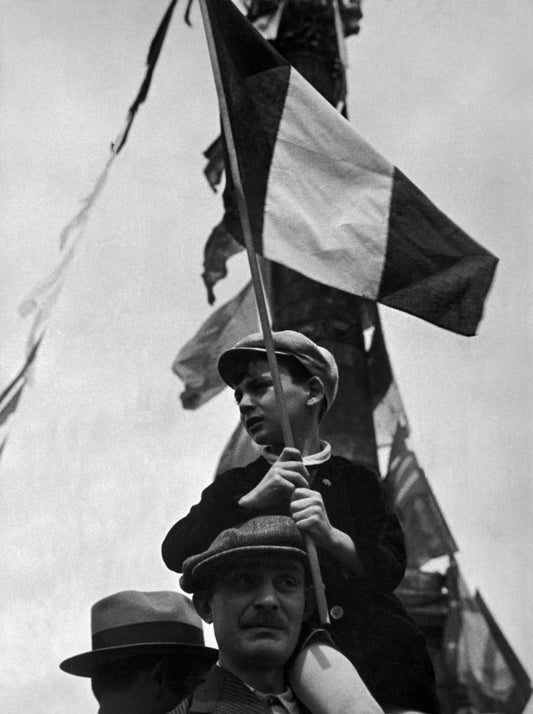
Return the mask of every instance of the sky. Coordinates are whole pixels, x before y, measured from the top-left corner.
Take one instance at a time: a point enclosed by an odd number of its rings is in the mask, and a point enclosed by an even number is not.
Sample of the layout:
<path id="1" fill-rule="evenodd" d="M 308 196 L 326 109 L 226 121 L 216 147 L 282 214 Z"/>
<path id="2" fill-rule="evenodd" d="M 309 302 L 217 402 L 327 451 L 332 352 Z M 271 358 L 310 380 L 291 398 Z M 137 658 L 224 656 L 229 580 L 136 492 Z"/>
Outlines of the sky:
<path id="1" fill-rule="evenodd" d="M 40 350 L 32 380 L 10 424 L 9 440 L 0 463 L 0 566 L 2 571 L 0 710 L 8 714 L 29 710 L 44 714 L 89 714 L 97 710 L 87 681 L 61 673 L 58 662 L 90 648 L 89 606 L 102 597 L 122 589 L 175 589 L 178 577 L 165 568 L 158 552 L 169 526 L 186 513 L 211 479 L 218 457 L 238 418 L 228 390 L 197 412 L 181 409 L 181 384 L 169 369 L 177 352 L 211 312 L 200 277 L 204 241 L 221 214 L 220 198 L 212 193 L 203 176 L 202 152 L 219 132 L 216 98 L 198 6 L 194 6 L 192 29 L 182 22 L 183 5 L 178 4 L 146 104 L 141 108 L 126 146 L 114 163 Z M 411 425 L 410 443 L 428 477 L 460 549 L 459 561 L 470 589 L 479 589 L 528 672 L 533 674 L 533 617 L 530 601 L 533 568 L 532 419 L 532 266 L 530 193 L 532 186 L 532 55 L 533 6 L 526 0 L 365 0 L 361 35 L 349 39 L 349 116 L 358 131 L 468 233 L 501 259 L 477 337 L 464 338 L 385 307 L 381 311 L 389 352 Z M 0 149 L 1 155 L 0 384 L 5 386 L 21 366 L 32 319 L 19 316 L 17 306 L 58 261 L 58 236 L 94 185 L 140 83 L 149 42 L 166 7 L 166 0 L 0 0 Z M 219 306 L 249 280 L 243 255 L 231 259 L 229 277 L 215 288 Z"/>

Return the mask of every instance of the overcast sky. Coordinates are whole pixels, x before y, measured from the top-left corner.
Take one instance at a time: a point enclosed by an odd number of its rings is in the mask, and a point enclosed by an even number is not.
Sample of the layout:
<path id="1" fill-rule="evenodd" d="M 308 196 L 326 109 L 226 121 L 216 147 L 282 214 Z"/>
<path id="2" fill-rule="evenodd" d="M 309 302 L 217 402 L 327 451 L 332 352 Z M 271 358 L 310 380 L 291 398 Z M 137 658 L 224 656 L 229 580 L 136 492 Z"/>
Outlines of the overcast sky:
<path id="1" fill-rule="evenodd" d="M 169 370 L 177 351 L 210 313 L 200 275 L 204 240 L 221 215 L 220 200 L 205 183 L 201 153 L 217 134 L 217 105 L 198 7 L 194 6 L 192 30 L 181 21 L 185 5 L 178 4 L 151 90 L 89 222 L 86 246 L 75 262 L 38 358 L 35 374 L 14 417 L 0 467 L 1 490 L 2 650 L 0 709 L 7 714 L 28 710 L 42 714 L 88 714 L 97 710 L 87 682 L 58 671 L 58 661 L 90 648 L 89 609 L 94 600 L 126 588 L 153 590 L 175 588 L 178 579 L 164 567 L 158 552 L 167 529 L 197 500 L 237 419 L 229 391 L 197 412 L 184 412 L 179 401 L 180 382 Z M 463 338 L 388 308 L 382 311 L 389 351 L 412 428 L 411 444 L 432 485 L 460 549 L 460 562 L 470 588 L 478 587 L 528 671 L 533 674 L 532 571 L 533 567 L 531 338 L 532 265 L 530 196 L 532 185 L 532 4 L 525 0 L 366 0 L 361 35 L 350 39 L 349 113 L 358 131 L 417 184 L 446 213 L 501 260 L 477 338 Z M 0 384 L 5 385 L 22 364 L 31 320 L 19 317 L 17 305 L 58 260 L 58 234 L 91 190 L 140 84 L 148 45 L 168 0 L 0 0 L 1 23 L 0 148 L 1 155 Z M 230 277 L 217 288 L 218 304 L 233 296 L 248 278 L 244 259 L 232 259 Z"/>

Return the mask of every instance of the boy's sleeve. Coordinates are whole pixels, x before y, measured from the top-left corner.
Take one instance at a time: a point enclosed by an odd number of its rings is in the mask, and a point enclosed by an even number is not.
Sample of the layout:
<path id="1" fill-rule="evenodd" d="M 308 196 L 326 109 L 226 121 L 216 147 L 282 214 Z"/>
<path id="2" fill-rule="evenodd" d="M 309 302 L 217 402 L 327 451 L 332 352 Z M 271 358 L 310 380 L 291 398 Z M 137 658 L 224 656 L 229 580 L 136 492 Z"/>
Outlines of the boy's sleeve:
<path id="1" fill-rule="evenodd" d="M 239 499 L 251 489 L 243 475 L 243 469 L 233 469 L 218 476 L 212 484 L 205 488 L 198 503 L 192 507 L 187 515 L 174 524 L 166 536 L 162 545 L 162 557 L 168 568 L 177 572 L 182 572 L 183 561 L 190 556 L 205 551 L 217 535 L 222 531 L 250 517 L 250 511 L 246 511 L 238 506 Z"/>
<path id="2" fill-rule="evenodd" d="M 362 488 L 351 494 L 352 513 L 355 523 L 355 531 L 349 534 L 353 539 L 364 569 L 364 578 L 372 588 L 381 591 L 391 592 L 397 588 L 404 576 L 406 565 L 406 557 L 403 531 L 396 515 L 388 510 L 384 498 L 382 488 L 377 478 L 370 470 L 363 468 L 361 472 Z"/>

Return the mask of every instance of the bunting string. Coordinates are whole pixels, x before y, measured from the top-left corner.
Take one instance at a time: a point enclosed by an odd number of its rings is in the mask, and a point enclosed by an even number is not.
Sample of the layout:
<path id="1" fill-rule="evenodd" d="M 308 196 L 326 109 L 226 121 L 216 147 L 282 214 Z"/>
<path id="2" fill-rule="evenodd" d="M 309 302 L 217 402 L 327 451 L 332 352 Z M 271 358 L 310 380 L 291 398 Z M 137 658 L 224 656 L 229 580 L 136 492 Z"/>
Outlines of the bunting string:
<path id="1" fill-rule="evenodd" d="M 56 266 L 49 275 L 38 283 L 19 306 L 19 312 L 23 317 L 35 312 L 33 324 L 27 342 L 27 355 L 31 354 L 32 350 L 45 333 L 52 311 L 60 296 L 71 265 L 80 252 L 80 247 L 92 211 L 105 186 L 113 162 L 125 145 L 139 107 L 147 98 L 153 75 L 167 32 L 177 0 L 172 0 L 167 9 L 150 44 L 146 64 L 147 68 L 139 90 L 129 109 L 124 126 L 111 146 L 110 154 L 103 170 L 98 177 L 91 192 L 82 202 L 81 208 L 71 220 L 61 230 L 59 238 L 59 246 L 62 256 Z"/>

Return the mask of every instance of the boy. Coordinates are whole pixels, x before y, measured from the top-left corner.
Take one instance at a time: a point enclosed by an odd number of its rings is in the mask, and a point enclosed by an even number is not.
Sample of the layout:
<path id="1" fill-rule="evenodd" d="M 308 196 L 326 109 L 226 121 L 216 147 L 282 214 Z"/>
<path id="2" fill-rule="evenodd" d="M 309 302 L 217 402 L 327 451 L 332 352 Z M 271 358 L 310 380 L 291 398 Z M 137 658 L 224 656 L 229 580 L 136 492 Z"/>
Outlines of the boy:
<path id="1" fill-rule="evenodd" d="M 169 568 L 181 573 L 183 561 L 189 556 L 204 549 L 220 531 L 255 516 L 270 513 L 292 516 L 298 527 L 312 536 L 316 543 L 332 621 L 329 630 L 338 648 L 350 661 L 378 703 L 387 711 L 411 710 L 433 714 L 438 711 L 433 670 L 423 637 L 393 592 L 402 580 L 406 563 L 402 531 L 396 517 L 387 511 L 376 475 L 367 468 L 331 454 L 330 445 L 320 440 L 319 429 L 321 419 L 333 403 L 338 385 L 338 372 L 333 355 L 300 333 L 288 330 L 272 335 L 296 449 L 284 448 L 283 437 L 262 334 L 247 336 L 219 358 L 219 372 L 226 383 L 234 389 L 243 425 L 253 440 L 263 447 L 263 456 L 242 468 L 232 469 L 219 477 L 203 491 L 200 502 L 170 530 L 163 544 L 163 558 Z"/>

